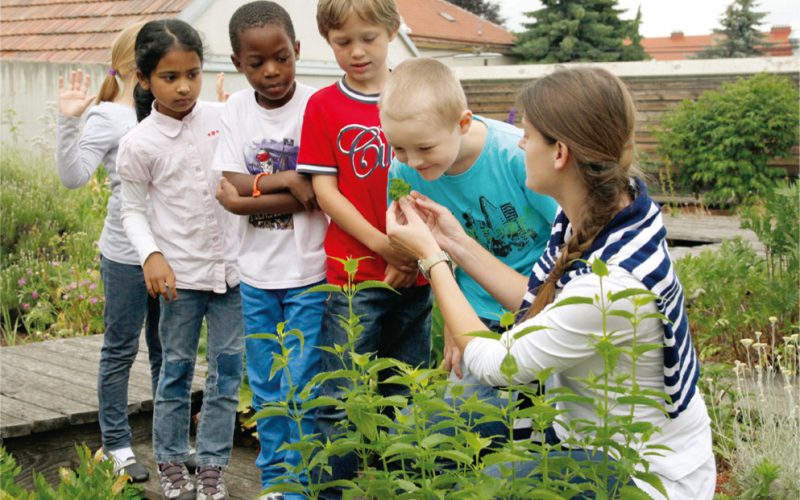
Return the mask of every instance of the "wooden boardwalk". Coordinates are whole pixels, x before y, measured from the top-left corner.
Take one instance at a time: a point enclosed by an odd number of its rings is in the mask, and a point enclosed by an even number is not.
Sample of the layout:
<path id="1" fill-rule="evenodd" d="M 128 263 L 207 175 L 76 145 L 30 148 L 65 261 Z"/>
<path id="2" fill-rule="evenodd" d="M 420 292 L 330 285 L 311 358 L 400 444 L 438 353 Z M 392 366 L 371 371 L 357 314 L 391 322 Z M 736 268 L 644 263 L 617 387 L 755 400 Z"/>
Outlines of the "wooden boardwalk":
<path id="1" fill-rule="evenodd" d="M 100 447 L 96 388 L 102 335 L 94 335 L 0 348 L 0 439 L 8 451 L 13 454 L 23 470 L 18 482 L 29 489 L 32 485 L 31 471 L 42 473 L 52 482 L 56 481 L 58 468 L 77 465 L 74 443 L 86 443 L 93 451 Z M 672 257 L 678 258 L 718 247 L 722 241 L 738 236 L 752 243 L 757 251 L 764 252 L 752 231 L 740 230 L 737 217 L 698 215 L 676 215 L 664 214 Z M 133 366 L 129 387 L 129 411 L 134 443 L 133 447 L 139 459 L 147 465 L 151 473 L 151 480 L 145 484 L 145 498 L 160 498 L 151 446 L 152 418 L 152 401 L 146 343 L 142 339 L 139 356 Z M 257 450 L 250 442 L 245 446 L 235 446 L 231 463 L 226 473 L 231 499 L 254 499 L 260 493 L 259 472 L 254 463 Z M 201 400 L 205 371 L 204 361 L 199 360 L 192 386 L 195 405 Z"/>
<path id="2" fill-rule="evenodd" d="M 94 451 L 101 446 L 98 420 L 97 381 L 102 335 L 93 335 L 0 348 L 0 437 L 8 452 L 12 453 L 23 471 L 16 481 L 27 489 L 33 487 L 32 472 L 42 473 L 54 485 L 57 481 L 58 468 L 78 465 L 74 445 L 84 443 Z M 151 443 L 152 421 L 152 400 L 147 345 L 142 338 L 139 354 L 131 370 L 128 411 L 133 435 L 133 447 L 139 459 L 147 465 L 152 478 L 145 485 L 145 498 L 160 498 Z M 232 499 L 253 499 L 260 492 L 259 475 L 254 463 L 257 450 L 250 446 L 234 449 L 232 464 L 227 474 Z M 204 361 L 198 360 L 192 386 L 193 400 L 197 405 L 201 399 L 206 371 Z"/>

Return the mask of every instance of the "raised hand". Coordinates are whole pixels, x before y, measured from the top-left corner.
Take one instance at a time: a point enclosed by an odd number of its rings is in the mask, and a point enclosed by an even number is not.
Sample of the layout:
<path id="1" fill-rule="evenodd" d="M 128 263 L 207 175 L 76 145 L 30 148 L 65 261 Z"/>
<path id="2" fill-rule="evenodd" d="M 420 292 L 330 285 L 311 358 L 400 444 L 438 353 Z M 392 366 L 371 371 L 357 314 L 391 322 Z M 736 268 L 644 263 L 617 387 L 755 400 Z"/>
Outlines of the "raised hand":
<path id="1" fill-rule="evenodd" d="M 89 106 L 96 96 L 94 95 L 87 96 L 90 80 L 90 74 L 84 75 L 81 69 L 71 71 L 66 84 L 63 76 L 59 77 L 58 84 L 59 95 L 58 100 L 58 110 L 62 115 L 74 117 L 80 117 Z"/>
<path id="2" fill-rule="evenodd" d="M 224 76 L 225 76 L 224 72 L 218 72 L 216 79 L 216 92 L 218 101 L 223 103 L 227 101 L 231 94 L 224 90 Z"/>

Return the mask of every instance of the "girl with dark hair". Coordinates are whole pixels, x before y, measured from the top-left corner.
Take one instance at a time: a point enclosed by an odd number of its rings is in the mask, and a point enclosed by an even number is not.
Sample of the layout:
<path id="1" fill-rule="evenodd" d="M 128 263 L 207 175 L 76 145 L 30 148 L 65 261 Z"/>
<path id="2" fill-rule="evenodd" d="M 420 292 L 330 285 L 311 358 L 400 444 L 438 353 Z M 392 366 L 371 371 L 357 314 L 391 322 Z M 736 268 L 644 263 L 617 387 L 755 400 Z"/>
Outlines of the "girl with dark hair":
<path id="1" fill-rule="evenodd" d="M 58 112 L 56 144 L 56 169 L 63 185 L 71 189 L 81 187 L 90 181 L 101 162 L 107 171 L 111 189 L 104 226 L 99 240 L 101 277 L 104 291 L 104 334 L 99 367 L 98 382 L 99 422 L 104 453 L 114 460 L 116 474 L 126 473 L 135 482 L 147 481 L 149 475 L 145 466 L 138 462 L 131 447 L 131 431 L 128 419 L 128 385 L 131 367 L 139 350 L 139 340 L 143 322 L 150 360 L 153 394 L 157 385 L 161 362 L 161 348 L 158 336 L 159 303 L 156 299 L 148 298 L 141 267 L 134 249 L 125 233 L 120 214 L 121 194 L 116 162 L 120 139 L 136 125 L 133 92 L 136 81 L 134 45 L 137 34 L 144 23 L 136 23 L 120 32 L 113 42 L 108 73 L 97 96 L 87 95 L 91 78 L 80 70 L 70 72 L 69 79 L 59 78 Z M 88 112 L 82 131 L 80 118 L 94 100 L 97 105 Z"/>
<path id="2" fill-rule="evenodd" d="M 604 370 L 603 358 L 595 349 L 595 335 L 614 331 L 611 341 L 618 346 L 647 343 L 659 343 L 665 347 L 640 355 L 634 372 L 630 356 L 621 355 L 611 376 L 635 373 L 637 386 L 668 394 L 664 412 L 646 405 L 634 406 L 634 421 L 647 421 L 657 428 L 647 443 L 666 446 L 673 451 L 646 455 L 650 471 L 659 477 L 670 498 L 713 498 L 716 472 L 712 450 L 710 422 L 702 396 L 695 390 L 700 367 L 689 334 L 684 297 L 668 252 L 659 208 L 649 197 L 632 164 L 635 109 L 631 97 L 621 80 L 599 68 L 560 70 L 533 82 L 524 90 L 519 100 L 523 115 L 524 134 L 520 144 L 525 153 L 528 189 L 554 197 L 560 206 L 547 248 L 528 278 L 501 263 L 467 235 L 448 210 L 423 197 L 413 194 L 392 205 L 387 213 L 387 232 L 394 247 L 417 256 L 430 277 L 436 300 L 470 371 L 488 385 L 508 385 L 501 367 L 508 345 L 520 368 L 512 383 L 529 383 L 544 369 L 553 369 L 553 383 L 590 398 L 599 397 L 584 381 Z M 498 341 L 465 335 L 485 328 L 462 294 L 444 258 L 434 258 L 444 252 L 510 310 L 527 310 L 514 327 Z M 648 289 L 658 299 L 636 310 L 627 298 L 614 303 L 614 307 L 643 318 L 636 329 L 623 315 L 605 315 L 592 304 L 576 303 L 552 308 L 554 299 L 603 296 L 626 289 Z M 593 404 L 567 402 L 557 403 L 566 420 L 598 421 Z M 586 264 L 596 258 L 608 263 L 609 274 L 601 281 Z M 631 407 L 616 401 L 616 392 L 610 393 L 612 414 L 629 414 Z M 664 498 L 651 485 L 634 478 L 635 484 L 654 498 Z M 539 463 L 534 456 L 528 466 L 517 464 L 517 474 L 531 474 Z M 545 329 L 513 341 L 515 334 L 530 326 L 541 326 Z M 566 428 L 556 427 L 560 439 L 569 438 Z M 584 450 L 590 458 L 600 450 Z"/>
<path id="3" fill-rule="evenodd" d="M 138 80 L 137 107 L 143 119 L 120 143 L 119 171 L 122 182 L 122 217 L 128 235 L 137 250 L 149 294 L 161 300 L 160 335 L 164 359 L 154 403 L 153 445 L 164 498 L 216 500 L 228 497 L 222 473 L 230 458 L 242 369 L 243 331 L 237 266 L 238 244 L 236 220 L 216 202 L 214 195 L 221 176 L 211 171 L 211 162 L 219 138 L 221 106 L 196 100 L 201 90 L 202 66 L 202 45 L 199 34 L 185 22 L 173 19 L 148 22 L 142 28 L 135 42 Z M 201 328 L 204 318 L 208 326 L 207 356 L 208 371 L 196 440 L 197 480 L 194 484 L 184 463 L 189 456 L 190 393 Z"/>

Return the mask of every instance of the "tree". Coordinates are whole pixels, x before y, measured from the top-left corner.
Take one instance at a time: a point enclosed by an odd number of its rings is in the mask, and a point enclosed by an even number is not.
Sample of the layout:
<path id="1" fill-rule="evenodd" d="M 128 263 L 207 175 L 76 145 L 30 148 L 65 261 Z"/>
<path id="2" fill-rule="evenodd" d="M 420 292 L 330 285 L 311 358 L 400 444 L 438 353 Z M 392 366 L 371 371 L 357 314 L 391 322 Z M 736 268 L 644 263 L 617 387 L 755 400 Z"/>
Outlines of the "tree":
<path id="1" fill-rule="evenodd" d="M 640 12 L 634 21 L 621 20 L 619 16 L 623 11 L 617 7 L 617 0 L 542 0 L 543 8 L 525 14 L 534 21 L 524 24 L 526 31 L 517 35 L 514 52 L 522 56 L 523 60 L 533 62 L 556 63 L 580 61 L 606 61 L 641 60 L 647 57 L 641 46 L 641 37 L 638 32 L 641 19 Z M 630 40 L 630 44 L 625 46 L 624 39 Z"/>
<path id="2" fill-rule="evenodd" d="M 479 16 L 483 16 L 486 20 L 502 26 L 505 20 L 500 13 L 500 5 L 490 0 L 447 0 L 451 3 L 475 14 Z"/>
<path id="3" fill-rule="evenodd" d="M 768 14 L 751 10 L 757 7 L 756 0 L 734 0 L 726 9 L 724 16 L 720 19 L 721 29 L 717 28 L 712 31 L 719 37 L 719 42 L 703 51 L 696 54 L 695 58 L 727 58 L 750 57 L 763 55 L 764 35 L 756 28 L 761 24 L 761 20 Z"/>

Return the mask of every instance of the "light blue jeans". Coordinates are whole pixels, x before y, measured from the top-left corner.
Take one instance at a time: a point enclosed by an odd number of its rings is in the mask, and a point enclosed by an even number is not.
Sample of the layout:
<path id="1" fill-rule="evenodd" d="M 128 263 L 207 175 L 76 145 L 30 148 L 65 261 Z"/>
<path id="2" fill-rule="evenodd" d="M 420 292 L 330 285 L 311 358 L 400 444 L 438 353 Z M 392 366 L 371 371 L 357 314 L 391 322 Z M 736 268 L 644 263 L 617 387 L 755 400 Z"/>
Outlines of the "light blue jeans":
<path id="1" fill-rule="evenodd" d="M 153 394 L 155 395 L 162 358 L 161 347 L 158 335 L 159 301 L 148 296 L 141 266 L 118 263 L 101 256 L 100 270 L 104 288 L 104 318 L 105 330 L 99 366 L 98 383 L 99 421 L 103 447 L 107 450 L 115 450 L 131 446 L 131 431 L 128 419 L 128 388 L 131 368 L 139 351 L 139 340 L 143 323 L 145 323 L 145 335 L 149 356 Z"/>
<path id="2" fill-rule="evenodd" d="M 290 383 L 296 388 L 297 395 L 320 370 L 321 352 L 318 347 L 326 294 L 322 293 L 303 293 L 314 285 L 282 290 L 264 290 L 241 283 L 242 306 L 245 333 L 249 335 L 260 333 L 276 333 L 278 323 L 285 322 L 285 332 L 295 328 L 302 332 L 304 341 L 302 350 L 298 338 L 292 335 L 286 338 L 285 347 L 292 350 L 289 356 L 288 375 L 284 369 L 278 372 L 270 380 L 270 374 L 273 364 L 273 354 L 280 354 L 280 348 L 277 342 L 267 339 L 245 338 L 247 375 L 253 395 L 253 408 L 258 411 L 264 404 L 289 400 Z M 261 485 L 265 489 L 278 483 L 277 478 L 288 473 L 281 463 L 298 465 L 301 458 L 299 452 L 278 450 L 283 443 L 295 443 L 300 441 L 300 432 L 295 421 L 281 416 L 259 419 L 256 425 L 261 449 L 255 463 L 261 471 Z M 317 432 L 313 411 L 303 414 L 301 423 L 303 435 L 309 436 Z M 307 477 L 304 472 L 298 479 L 306 484 Z M 304 400 L 295 396 L 298 408 Z M 293 494 L 285 494 L 285 498 L 294 498 Z M 315 390 L 309 399 L 316 396 Z"/>
<path id="3" fill-rule="evenodd" d="M 203 317 L 207 322 L 208 340 L 206 358 L 208 366 L 200 419 L 196 437 L 197 465 L 226 466 L 230 458 L 243 365 L 243 332 L 240 293 L 237 285 L 222 294 L 205 291 L 177 289 L 178 299 L 168 302 L 161 298 L 160 334 L 163 351 L 163 362 L 154 407 L 153 440 L 155 458 L 158 463 L 170 461 L 185 461 L 189 455 L 189 435 L 191 406 L 190 395 Z"/>

